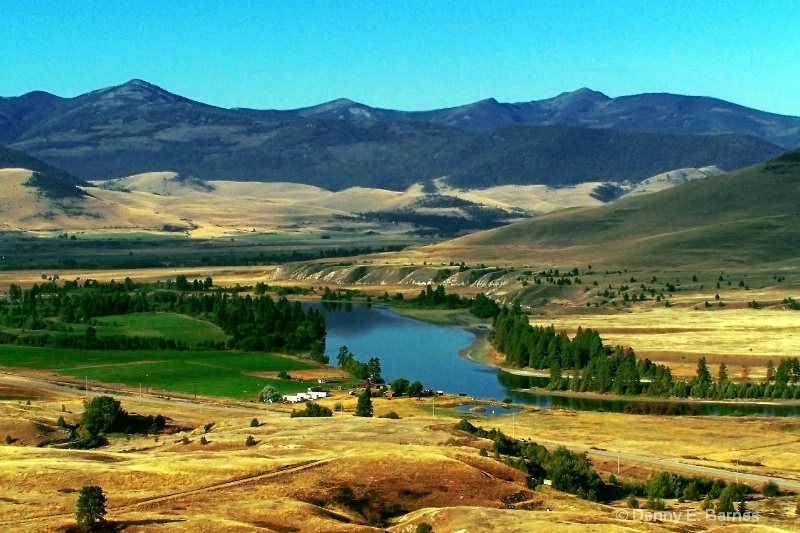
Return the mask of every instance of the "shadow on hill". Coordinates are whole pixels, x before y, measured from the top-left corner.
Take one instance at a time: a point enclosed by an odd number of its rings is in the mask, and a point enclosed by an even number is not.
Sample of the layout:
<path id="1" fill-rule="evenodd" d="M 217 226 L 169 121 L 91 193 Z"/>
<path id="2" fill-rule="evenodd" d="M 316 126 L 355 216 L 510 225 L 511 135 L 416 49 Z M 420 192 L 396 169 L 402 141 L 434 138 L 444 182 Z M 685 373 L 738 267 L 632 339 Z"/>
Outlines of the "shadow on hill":
<path id="1" fill-rule="evenodd" d="M 311 498 L 307 502 L 322 508 L 329 506 L 342 508 L 362 518 L 367 524 L 375 526 L 385 526 L 389 519 L 409 513 L 408 509 L 396 502 L 389 501 L 376 491 L 367 491 L 359 497 L 349 485 L 342 485 L 325 499 Z M 342 520 L 342 517 L 337 515 L 336 520 Z"/>
<path id="2" fill-rule="evenodd" d="M 156 526 L 160 526 L 173 523 L 185 522 L 185 519 L 145 519 L 141 520 L 111 520 L 107 521 L 102 524 L 97 526 L 94 531 L 105 533 L 116 533 L 125 531 L 129 528 L 135 527 Z M 63 533 L 84 533 L 83 529 L 76 525 L 72 525 L 62 529 Z"/>

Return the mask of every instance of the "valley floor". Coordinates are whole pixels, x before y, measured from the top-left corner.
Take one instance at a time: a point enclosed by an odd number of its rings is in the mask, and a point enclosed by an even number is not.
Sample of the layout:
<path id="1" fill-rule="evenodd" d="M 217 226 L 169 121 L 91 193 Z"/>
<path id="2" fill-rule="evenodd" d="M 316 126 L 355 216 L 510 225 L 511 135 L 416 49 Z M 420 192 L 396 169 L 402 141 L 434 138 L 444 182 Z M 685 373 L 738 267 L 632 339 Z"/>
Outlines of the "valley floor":
<path id="1" fill-rule="evenodd" d="M 375 531 L 414 532 L 418 523 L 429 522 L 436 531 L 674 531 L 715 529 L 716 522 L 657 523 L 619 503 L 595 504 L 552 490 L 532 491 L 526 488 L 522 473 L 476 453 L 488 443 L 452 430 L 457 418 L 446 407 L 456 405 L 458 398 L 437 400 L 437 416 L 433 419 L 425 401 L 375 399 L 375 415 L 396 411 L 402 420 L 351 417 L 356 400 L 345 395 L 328 398 L 326 403 L 343 402 L 345 412 L 328 419 L 288 417 L 290 406 L 265 406 L 248 403 L 174 398 L 119 396 L 128 411 L 169 416 L 171 434 L 111 438 L 110 446 L 92 451 L 66 450 L 34 446 L 51 437 L 40 429 L 62 416 L 70 423 L 81 414 L 83 393 L 38 378 L 1 374 L 0 433 L 14 435 L 15 443 L 1 447 L 0 524 L 18 531 L 60 531 L 73 522 L 76 491 L 84 485 L 99 484 L 108 496 L 108 520 L 123 531 Z M 796 422 L 785 419 L 732 419 L 692 417 L 653 417 L 531 409 L 513 418 L 506 416 L 478 419 L 472 423 L 554 447 L 562 443 L 587 452 L 603 478 L 619 469 L 618 479 L 641 479 L 654 470 L 675 470 L 690 474 L 703 465 L 733 481 L 738 460 L 740 474 L 792 477 L 796 482 L 778 480 L 784 489 L 798 484 Z M 796 531 L 793 497 L 750 501 L 749 508 L 761 512 L 759 525 L 774 531 Z M 670 508 L 677 513 L 692 506 L 669 501 Z M 520 501 L 512 511 L 502 500 L 511 496 Z M 244 444 L 248 435 L 256 440 L 254 447 Z M 29 406 L 22 398 L 37 394 Z"/>

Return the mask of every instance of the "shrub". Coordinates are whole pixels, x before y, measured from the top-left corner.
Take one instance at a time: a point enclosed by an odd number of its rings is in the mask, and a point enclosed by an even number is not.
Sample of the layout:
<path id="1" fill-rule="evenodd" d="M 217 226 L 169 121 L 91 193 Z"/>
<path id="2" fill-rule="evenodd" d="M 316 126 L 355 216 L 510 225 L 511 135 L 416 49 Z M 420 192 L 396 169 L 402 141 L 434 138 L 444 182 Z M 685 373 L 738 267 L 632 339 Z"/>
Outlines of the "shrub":
<path id="1" fill-rule="evenodd" d="M 684 488 L 683 494 L 683 498 L 686 500 L 695 501 L 699 499 L 700 494 L 696 482 L 692 481 Z"/>
<path id="2" fill-rule="evenodd" d="M 712 509 L 712 511 L 714 507 L 713 503 L 713 500 L 710 494 L 711 493 L 707 494 L 706 495 L 701 504 L 701 510 L 707 510 Z"/>
<path id="3" fill-rule="evenodd" d="M 188 445 L 190 442 L 188 436 L 184 436 L 181 441 L 183 443 L 181 444 Z"/>
<path id="4" fill-rule="evenodd" d="M 343 402 L 336 402 L 334 406 L 334 410 L 337 412 L 342 412 L 344 411 L 344 407 L 342 403 Z"/>
<path id="5" fill-rule="evenodd" d="M 5 440 L 5 444 L 8 445 L 12 444 L 14 442 L 12 437 L 10 435 L 6 435 Z"/>
<path id="6" fill-rule="evenodd" d="M 278 403 L 282 401 L 282 395 L 272 386 L 268 385 L 263 388 L 259 393 L 259 401 L 264 402 Z"/>
<path id="7" fill-rule="evenodd" d="M 252 435 L 249 435 L 246 440 L 245 442 L 246 446 L 252 446 L 256 445 L 256 442 Z"/>
<path id="8" fill-rule="evenodd" d="M 761 492 L 765 497 L 775 497 L 780 496 L 781 492 L 779 485 L 773 481 L 770 480 L 763 485 Z"/>
<path id="9" fill-rule="evenodd" d="M 665 508 L 665 503 L 663 499 L 659 498 L 648 498 L 647 503 L 647 509 L 659 511 L 663 511 Z"/>
<path id="10" fill-rule="evenodd" d="M 209 433 L 211 430 L 214 424 L 215 423 L 208 423 L 204 425 L 204 431 L 205 433 Z"/>
<path id="11" fill-rule="evenodd" d="M 253 428 L 258 427 L 260 426 L 259 422 L 257 418 L 253 418 L 250 423 L 250 427 Z"/>
<path id="12" fill-rule="evenodd" d="M 617 483 L 617 479 L 615 475 L 613 473 L 609 475 L 608 482 L 609 484 L 616 485 Z"/>
<path id="13" fill-rule="evenodd" d="M 205 445 L 208 444 L 208 441 L 204 435 L 202 435 L 199 441 L 201 445 Z"/>
<path id="14" fill-rule="evenodd" d="M 626 504 L 627 502 L 628 507 L 632 509 L 638 509 L 639 505 L 638 500 L 635 495 L 631 494 L 628 498 Z"/>
<path id="15" fill-rule="evenodd" d="M 304 410 L 293 410 L 290 417 L 332 417 L 332 411 L 328 408 L 314 402 L 307 402 Z"/>
<path id="16" fill-rule="evenodd" d="M 433 529 L 431 525 L 425 522 L 418 524 L 416 528 L 416 533 L 432 533 Z"/>
<path id="17" fill-rule="evenodd" d="M 63 416 L 59 416 L 59 417 L 56 421 L 56 426 L 63 428 L 66 427 L 66 424 L 64 420 Z"/>
<path id="18" fill-rule="evenodd" d="M 488 457 L 488 453 L 486 449 L 485 448 L 481 448 L 479 452 L 479 455 L 482 457 Z"/>
<path id="19" fill-rule="evenodd" d="M 396 412 L 392 411 L 384 415 L 380 416 L 380 418 L 385 418 L 392 419 L 396 420 L 401 418 Z"/>

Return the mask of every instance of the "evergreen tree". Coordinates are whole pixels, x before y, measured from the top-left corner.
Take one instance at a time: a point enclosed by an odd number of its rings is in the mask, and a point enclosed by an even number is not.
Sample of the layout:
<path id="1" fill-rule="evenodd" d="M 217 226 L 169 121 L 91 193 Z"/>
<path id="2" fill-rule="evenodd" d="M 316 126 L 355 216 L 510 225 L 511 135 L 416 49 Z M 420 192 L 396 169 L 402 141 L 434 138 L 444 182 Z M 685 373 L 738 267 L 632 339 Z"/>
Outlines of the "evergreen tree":
<path id="1" fill-rule="evenodd" d="M 712 379 L 706 361 L 705 357 L 701 357 L 698 362 L 698 364 L 695 378 L 692 383 L 691 393 L 693 396 L 702 398 L 707 396 L 712 383 Z"/>
<path id="2" fill-rule="evenodd" d="M 718 381 L 720 385 L 726 384 L 729 378 L 726 364 L 723 362 L 719 365 L 718 376 Z"/>
<path id="3" fill-rule="evenodd" d="M 766 378 L 765 380 L 767 383 L 773 380 L 775 375 L 775 368 L 772 360 L 771 359 L 768 361 L 766 373 Z"/>
<path id="4" fill-rule="evenodd" d="M 78 524 L 83 531 L 91 532 L 99 530 L 105 520 L 106 510 L 105 508 L 106 498 L 102 490 L 99 486 L 84 486 L 79 493 L 76 509 L 76 519 Z"/>
<path id="5" fill-rule="evenodd" d="M 364 417 L 373 417 L 373 407 L 371 397 L 372 397 L 371 388 L 366 388 L 363 393 L 358 396 L 358 400 L 355 413 L 355 416 Z"/>
<path id="6" fill-rule="evenodd" d="M 347 347 L 347 346 L 342 345 L 339 350 L 337 356 L 338 365 L 341 367 L 346 367 L 347 363 L 354 359 L 354 354 L 351 353 Z"/>
<path id="7" fill-rule="evenodd" d="M 374 383 L 382 383 L 383 379 L 381 375 L 381 366 L 379 358 L 375 357 L 371 357 L 367 363 L 368 376 L 370 380 Z"/>

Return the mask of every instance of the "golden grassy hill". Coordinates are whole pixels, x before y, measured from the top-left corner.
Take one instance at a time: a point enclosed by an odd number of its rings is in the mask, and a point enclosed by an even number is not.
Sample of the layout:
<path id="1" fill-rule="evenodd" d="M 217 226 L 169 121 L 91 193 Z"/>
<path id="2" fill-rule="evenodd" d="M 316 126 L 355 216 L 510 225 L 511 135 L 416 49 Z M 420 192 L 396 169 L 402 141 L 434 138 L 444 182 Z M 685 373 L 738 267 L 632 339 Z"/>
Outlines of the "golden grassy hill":
<path id="1" fill-rule="evenodd" d="M 551 490 L 533 491 L 526 486 L 523 473 L 477 452 L 492 443 L 453 430 L 454 417 L 431 418 L 415 400 L 375 400 L 376 415 L 397 409 L 402 420 L 353 418 L 354 399 L 342 397 L 347 412 L 330 418 L 289 418 L 289 406 L 266 407 L 249 404 L 146 397 L 141 405 L 136 395 L 118 395 L 127 411 L 168 416 L 170 432 L 158 435 L 112 436 L 108 447 L 88 451 L 51 448 L 45 443 L 61 436 L 53 421 L 61 415 L 70 424 L 78 420 L 83 409 L 80 394 L 36 379 L 4 377 L 0 389 L 0 434 L 14 435 L 14 443 L 0 446 L 0 526 L 23 532 L 59 532 L 73 524 L 77 490 L 86 485 L 100 485 L 107 496 L 108 520 L 121 531 L 308 532 L 374 532 L 415 533 L 417 524 L 428 522 L 434 531 L 473 532 L 686 531 L 685 525 L 617 519 L 621 504 L 599 505 Z M 660 438 L 671 429 L 666 425 L 649 438 L 630 423 L 648 417 L 534 410 L 518 417 L 516 431 L 534 438 L 559 439 L 586 446 L 592 442 L 608 446 L 624 436 L 626 449 L 663 456 Z M 793 426 L 784 420 L 746 420 L 746 424 L 763 426 L 760 437 L 741 442 L 732 435 L 725 437 L 725 422 L 685 416 L 674 421 L 687 438 L 668 457 L 702 448 L 705 455 L 730 446 L 781 445 Z M 792 530 L 791 498 L 777 500 L 763 525 L 775 532 Z M 626 475 L 646 476 L 649 470 L 626 464 Z M 715 530 L 717 523 L 692 523 L 692 531 Z M 510 422 L 503 417 L 494 421 L 507 432 Z M 251 447 L 244 442 L 249 435 L 256 441 Z M 753 503 L 756 510 L 770 502 Z M 254 416 L 260 426 L 250 426 Z"/>
<path id="2" fill-rule="evenodd" d="M 26 186 L 33 173 L 29 170 L 21 169 L 0 169 L 0 188 L 2 192 L 0 199 L 0 230 L 11 231 L 29 231 L 46 232 L 94 230 L 126 230 L 138 228 L 156 229 L 160 230 L 165 224 L 183 225 L 178 218 L 131 206 L 122 205 L 89 195 L 59 198 L 52 198 L 36 187 Z"/>
<path id="3" fill-rule="evenodd" d="M 670 267 L 690 265 L 722 267 L 761 264 L 787 264 L 796 260 L 800 249 L 800 205 L 796 200 L 800 195 L 800 150 L 794 150 L 764 163 L 710 179 L 695 181 L 651 195 L 637 196 L 599 207 L 570 209 L 460 238 L 438 246 L 419 249 L 419 255 L 435 259 L 456 257 L 491 262 L 525 264 L 578 264 Z"/>

